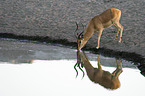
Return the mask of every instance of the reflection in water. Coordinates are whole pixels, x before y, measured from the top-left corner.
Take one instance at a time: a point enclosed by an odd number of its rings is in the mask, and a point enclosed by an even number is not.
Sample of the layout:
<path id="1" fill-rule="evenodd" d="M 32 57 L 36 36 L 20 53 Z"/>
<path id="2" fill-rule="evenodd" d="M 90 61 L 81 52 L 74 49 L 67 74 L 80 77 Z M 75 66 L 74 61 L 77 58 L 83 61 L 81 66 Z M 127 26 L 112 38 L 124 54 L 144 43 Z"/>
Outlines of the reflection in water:
<path id="1" fill-rule="evenodd" d="M 0 64 L 4 63 L 17 64 L 21 64 L 21 63 L 25 64 L 32 63 L 34 59 L 35 60 L 52 60 L 69 59 L 76 59 L 74 50 L 69 48 L 57 46 L 55 46 L 51 44 L 45 44 L 37 42 L 23 41 L 16 40 L 12 39 L 0 38 Z M 133 66 L 130 61 L 129 63 L 127 60 L 127 63 L 123 61 L 123 65 L 124 64 L 126 65 L 123 67 L 135 68 L 135 66 L 139 69 L 140 70 L 142 75 L 145 76 L 145 64 L 143 61 L 142 64 L 138 63 L 135 64 L 137 65 Z M 112 66 L 112 59 L 109 60 L 111 61 L 110 63 L 108 59 L 107 61 L 105 60 L 101 61 L 103 65 L 108 66 Z M 81 67 L 79 68 L 83 67 L 81 63 L 80 64 L 76 64 L 76 66 Z M 96 54 L 89 54 L 90 57 L 90 55 L 92 56 Z M 102 57 L 99 58 L 102 59 Z M 93 58 L 90 59 L 93 60 Z"/>
<path id="2" fill-rule="evenodd" d="M 85 53 L 83 52 L 78 51 L 77 54 L 77 62 L 74 67 L 77 73 L 78 76 L 78 72 L 75 67 L 78 66 L 80 70 L 84 73 L 82 69 L 80 68 L 83 66 L 85 67 L 87 74 L 89 78 L 92 82 L 97 83 L 104 87 L 108 89 L 116 89 L 120 87 L 120 82 L 118 78 L 119 76 L 122 72 L 122 64 L 121 60 L 117 61 L 119 60 L 116 60 L 117 67 L 115 71 L 112 73 L 111 73 L 108 71 L 102 70 L 101 63 L 100 65 L 99 54 L 98 57 L 98 68 L 94 68 L 89 61 Z M 120 63 L 120 67 L 118 63 L 118 61 Z M 83 75 L 84 77 L 84 74 Z"/>
<path id="3" fill-rule="evenodd" d="M 83 78 L 85 74 L 83 70 L 80 68 L 83 68 L 83 63 L 80 55 L 80 51 L 77 51 L 77 62 L 74 66 L 74 70 L 75 68 L 77 75 L 76 73 L 76 78 L 78 76 L 78 72 L 76 68 L 76 67 L 80 67 L 79 68 L 83 73 L 82 79 Z"/>
<path id="4" fill-rule="evenodd" d="M 121 87 L 114 91 L 107 90 L 103 87 L 90 82 L 90 79 L 85 75 L 86 76 L 82 79 L 84 80 L 74 78 L 76 74 L 73 68 L 73 67 L 76 62 L 76 60 L 34 60 L 33 64 L 24 64 L 20 65 L 16 64 L 0 64 L 0 96 L 92 96 L 97 94 L 101 94 L 101 96 L 144 96 L 144 91 L 145 87 L 144 78 L 141 74 L 140 76 L 139 70 L 131 68 L 124 68 L 123 66 L 123 71 L 119 79 L 121 82 Z M 102 66 L 102 68 L 111 71 L 115 70 L 115 69 L 111 67 L 103 66 L 102 60 L 100 55 L 100 59 Z M 96 64 L 97 65 L 95 61 L 90 60 L 91 64 L 95 66 L 94 64 Z M 90 55 L 86 54 L 89 58 Z M 79 75 L 82 73 L 78 70 L 80 72 Z M 124 64 L 123 60 L 122 63 Z"/>
<path id="5" fill-rule="evenodd" d="M 0 62 L 8 62 L 14 64 L 19 64 L 23 63 L 27 64 L 28 63 L 32 63 L 33 59 L 32 54 L 33 56 L 33 52 L 25 49 L 25 50 L 20 48 L 10 49 L 6 49 L 5 47 L 1 49 L 0 50 Z"/>
<path id="6" fill-rule="evenodd" d="M 71 48 L 66 48 L 58 46 L 57 46 L 50 44 L 45 44 L 37 42 L 34 43 L 29 41 L 21 41 L 9 39 L 8 40 L 6 39 L 1 39 L 0 37 L 0 64 L 2 63 L 19 64 L 23 63 L 25 64 L 30 63 L 34 60 L 52 60 L 69 59 L 75 59 L 75 55 L 74 50 L 70 49 Z M 69 55 L 68 53 L 69 51 Z"/>
<path id="7" fill-rule="evenodd" d="M 121 85 L 118 89 L 114 91 L 106 90 L 104 87 L 100 86 L 96 86 L 96 84 L 92 83 L 89 78 L 91 77 L 91 75 L 88 79 L 87 76 L 83 78 L 83 80 L 78 79 L 76 80 L 74 76 L 76 74 L 74 69 L 73 68 L 74 64 L 77 63 L 76 64 L 75 66 L 82 69 L 82 67 L 90 66 L 96 64 L 94 65 L 98 65 L 93 61 L 96 60 L 96 54 L 87 53 L 85 57 L 85 53 L 78 52 L 78 62 L 76 63 L 76 57 L 76 50 L 64 47 L 55 46 L 51 45 L 40 44 L 28 42 L 10 41 L 8 41 L 0 40 L 0 96 L 59 96 L 57 95 L 66 96 L 73 96 L 77 94 L 79 96 L 86 96 L 95 95 L 97 90 L 97 94 L 101 94 L 101 96 L 127 96 L 125 95 L 134 96 L 144 96 L 145 83 L 144 82 L 144 77 L 139 73 L 140 71 L 133 67 L 132 66 L 130 62 L 121 61 L 124 65 L 123 72 L 120 77 L 122 77 L 118 79 L 121 81 Z M 113 58 L 108 58 L 101 56 L 99 56 L 102 67 L 104 69 L 111 72 L 115 70 L 116 69 L 112 68 L 114 65 L 116 66 L 117 65 L 112 62 L 115 62 Z M 27 63 L 20 65 L 20 63 L 29 62 L 30 61 L 34 59 L 33 64 L 27 64 Z M 4 63 L 7 62 L 18 63 L 19 61 L 19 64 Z M 140 69 L 144 69 L 145 67 L 140 65 Z M 87 61 L 85 64 L 83 61 L 83 59 Z M 95 80 L 95 76 L 93 79 L 93 74 L 91 79 Z M 90 67 L 91 69 L 95 70 L 94 68 Z M 89 60 L 90 60 L 91 64 L 87 62 L 89 62 Z M 88 61 L 87 57 L 90 58 Z M 78 69 L 79 74 L 81 73 Z M 111 68 L 108 66 L 112 66 L 112 67 Z M 58 83 L 58 79 L 59 77 L 59 81 Z"/>
<path id="8" fill-rule="evenodd" d="M 10 60 L 9 62 L 13 64 L 16 64 L 27 63 L 25 64 L 29 63 L 27 64 L 32 64 L 34 60 Z"/>

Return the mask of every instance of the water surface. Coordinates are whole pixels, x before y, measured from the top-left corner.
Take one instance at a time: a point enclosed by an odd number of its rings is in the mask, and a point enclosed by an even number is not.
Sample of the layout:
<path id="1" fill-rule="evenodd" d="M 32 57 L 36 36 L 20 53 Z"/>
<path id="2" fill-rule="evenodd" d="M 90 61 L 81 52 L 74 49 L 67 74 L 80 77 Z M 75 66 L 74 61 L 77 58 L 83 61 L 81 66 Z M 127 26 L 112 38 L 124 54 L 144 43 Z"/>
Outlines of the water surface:
<path id="1" fill-rule="evenodd" d="M 74 49 L 67 48 L 63 46 L 58 46 L 50 44 L 43 44 L 36 42 L 23 41 L 11 40 L 7 40 L 1 39 L 0 44 L 0 62 L 1 60 L 0 67 L 0 96 L 59 96 L 57 95 L 66 96 L 80 96 L 78 95 L 85 96 L 91 95 L 112 96 L 144 96 L 144 91 L 145 85 L 144 80 L 144 76 L 140 74 L 140 70 L 137 69 L 134 65 L 127 61 L 123 60 L 122 59 L 123 72 L 119 75 L 119 79 L 121 86 L 115 90 L 107 89 L 97 83 L 92 82 L 89 78 L 87 73 L 85 67 L 82 68 L 85 73 L 85 75 L 83 79 L 82 80 L 83 72 L 78 68 L 80 67 L 76 67 L 78 71 L 78 75 L 76 79 L 76 72 L 74 68 L 74 66 L 78 60 L 77 59 L 76 50 Z M 101 64 L 103 70 L 112 73 L 117 67 L 116 60 L 115 58 L 105 57 L 99 55 L 100 64 Z M 85 52 L 86 55 L 89 61 L 93 67 L 98 68 L 98 55 L 96 54 L 92 54 L 88 52 Z"/>

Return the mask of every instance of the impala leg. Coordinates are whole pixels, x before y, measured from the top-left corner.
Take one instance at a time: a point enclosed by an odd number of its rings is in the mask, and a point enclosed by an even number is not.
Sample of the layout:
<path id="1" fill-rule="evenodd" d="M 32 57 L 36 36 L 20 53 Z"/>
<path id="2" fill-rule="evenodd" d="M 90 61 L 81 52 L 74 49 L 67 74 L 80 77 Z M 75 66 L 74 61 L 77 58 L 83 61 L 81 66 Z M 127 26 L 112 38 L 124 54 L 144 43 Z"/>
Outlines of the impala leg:
<path id="1" fill-rule="evenodd" d="M 120 38 L 119 42 L 121 42 L 123 29 L 123 27 L 119 22 L 119 24 L 121 28 L 120 34 Z"/>
<path id="2" fill-rule="evenodd" d="M 118 36 L 120 30 L 120 35 L 119 42 L 121 42 L 122 34 L 123 30 L 123 26 L 118 22 L 117 23 L 113 23 L 113 24 L 117 29 L 117 33 L 115 39 L 116 40 Z"/>
<path id="3" fill-rule="evenodd" d="M 120 69 L 119 67 L 118 60 L 116 60 L 117 67 L 116 70 L 111 74 L 114 75 L 116 77 L 118 77 L 122 72 L 122 62 L 120 60 Z"/>
<path id="4" fill-rule="evenodd" d="M 121 71 L 123 71 L 122 68 L 122 61 L 120 59 L 120 65 Z"/>
<path id="5" fill-rule="evenodd" d="M 103 30 L 99 30 L 98 37 L 98 44 L 96 48 L 99 49 L 100 45 L 100 40 L 102 33 Z"/>
<path id="6" fill-rule="evenodd" d="M 102 68 L 100 63 L 99 54 L 98 57 L 98 69 L 101 70 L 102 70 Z"/>
<path id="7" fill-rule="evenodd" d="M 114 22 L 113 25 L 117 28 L 117 32 L 115 38 L 116 41 L 120 30 L 119 26 L 118 28 L 117 26 Z"/>
<path id="8" fill-rule="evenodd" d="M 115 75 L 119 69 L 119 65 L 117 59 L 116 61 L 117 67 L 116 69 L 112 74 L 114 77 Z"/>

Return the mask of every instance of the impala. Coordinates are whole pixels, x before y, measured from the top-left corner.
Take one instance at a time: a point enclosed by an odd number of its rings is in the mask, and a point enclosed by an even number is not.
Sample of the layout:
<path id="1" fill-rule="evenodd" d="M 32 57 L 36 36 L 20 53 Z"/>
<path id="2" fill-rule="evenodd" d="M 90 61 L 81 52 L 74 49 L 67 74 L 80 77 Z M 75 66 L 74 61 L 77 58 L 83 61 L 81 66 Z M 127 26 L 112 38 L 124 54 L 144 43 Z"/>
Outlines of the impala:
<path id="1" fill-rule="evenodd" d="M 120 82 L 118 78 L 119 76 L 122 72 L 122 63 L 120 59 L 120 61 L 116 60 L 117 67 L 115 71 L 111 73 L 108 71 L 103 70 L 100 63 L 99 54 L 98 57 L 98 68 L 94 68 L 89 61 L 85 53 L 83 52 L 82 54 L 79 50 L 77 54 L 80 59 L 81 60 L 79 60 L 81 64 L 83 64 L 84 67 L 89 78 L 92 82 L 97 83 L 104 87 L 105 88 L 114 90 L 112 89 L 116 89 L 120 87 Z M 119 65 L 120 62 L 120 67 Z"/>
<path id="2" fill-rule="evenodd" d="M 99 15 L 94 17 L 94 18 L 91 19 L 87 25 L 85 32 L 84 34 L 83 32 L 77 36 L 77 42 L 79 42 L 78 45 L 78 50 L 80 50 L 84 47 L 87 42 L 95 32 L 98 32 L 98 44 L 96 48 L 98 49 L 100 45 L 100 40 L 102 32 L 104 29 L 105 28 L 109 27 L 109 26 L 113 25 L 117 28 L 117 32 L 115 37 L 115 41 L 117 38 L 120 30 L 120 35 L 119 42 L 121 42 L 122 35 L 123 29 L 123 27 L 119 22 L 121 15 L 121 11 L 119 9 L 113 8 L 109 8 L 111 9 L 108 9 Z M 77 24 L 77 28 L 75 32 L 77 31 L 78 27 L 78 26 Z"/>

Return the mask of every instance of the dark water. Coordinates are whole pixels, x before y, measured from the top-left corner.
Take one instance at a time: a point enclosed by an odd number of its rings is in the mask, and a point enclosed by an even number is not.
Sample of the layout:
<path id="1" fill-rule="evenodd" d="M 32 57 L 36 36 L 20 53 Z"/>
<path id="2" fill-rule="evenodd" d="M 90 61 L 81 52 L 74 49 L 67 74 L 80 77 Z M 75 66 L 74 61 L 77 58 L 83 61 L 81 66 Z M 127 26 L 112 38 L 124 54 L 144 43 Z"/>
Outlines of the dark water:
<path id="1" fill-rule="evenodd" d="M 23 41 L 0 39 L 0 92 L 0 96 L 80 96 L 96 95 L 107 96 L 144 96 L 144 91 L 145 85 L 144 80 L 144 76 L 140 74 L 140 70 L 137 69 L 136 66 L 127 61 L 123 60 L 118 60 L 114 58 L 100 56 L 102 55 L 92 54 L 88 52 L 78 52 L 74 49 L 64 47 L 60 45 L 44 44 L 36 42 Z M 120 84 L 119 88 L 116 88 L 113 90 L 108 87 L 106 90 L 105 86 L 110 85 L 111 87 L 111 81 L 115 83 L 112 84 Z M 78 72 L 78 75 L 76 79 L 76 76 L 77 73 L 73 66 L 78 62 L 76 68 Z M 117 74 L 119 79 L 116 82 L 115 80 Z M 82 80 L 83 72 L 85 73 L 84 77 Z M 98 68 L 98 63 L 101 64 Z M 101 72 L 100 69 L 101 65 L 102 70 Z M 117 69 L 117 63 L 119 67 Z M 122 70 L 120 69 L 122 64 Z"/>

